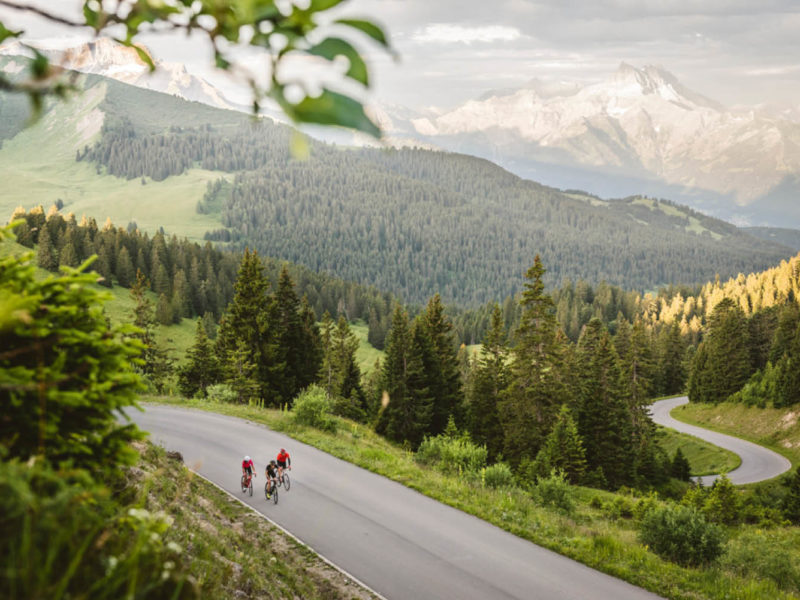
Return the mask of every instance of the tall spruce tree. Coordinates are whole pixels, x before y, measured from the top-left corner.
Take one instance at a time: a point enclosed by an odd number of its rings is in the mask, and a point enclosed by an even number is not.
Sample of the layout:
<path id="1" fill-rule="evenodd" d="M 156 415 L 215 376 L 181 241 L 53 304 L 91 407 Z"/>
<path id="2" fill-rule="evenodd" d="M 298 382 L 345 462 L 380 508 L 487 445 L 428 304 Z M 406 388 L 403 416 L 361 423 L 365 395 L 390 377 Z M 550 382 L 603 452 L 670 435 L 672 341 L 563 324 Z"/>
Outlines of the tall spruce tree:
<path id="1" fill-rule="evenodd" d="M 425 385 L 423 363 L 423 359 L 432 360 L 433 348 L 422 327 L 415 327 L 413 333 L 409 325 L 408 314 L 398 305 L 393 314 L 391 327 L 387 335 L 384 361 L 382 365 L 381 386 L 387 402 L 381 408 L 376 426 L 376 431 L 397 442 L 406 442 L 415 448 L 428 430 L 430 422 L 432 403 Z"/>
<path id="2" fill-rule="evenodd" d="M 215 347 L 226 375 L 233 369 L 241 371 L 236 365 L 247 363 L 254 365 L 255 371 L 254 377 L 258 385 L 258 397 L 273 406 L 279 406 L 282 399 L 281 390 L 277 384 L 282 383 L 284 366 L 278 359 L 274 309 L 274 303 L 269 294 L 269 283 L 264 272 L 263 266 L 257 253 L 246 249 L 241 260 L 234 289 L 234 297 L 228 306 L 226 313 L 220 324 Z M 233 352 L 244 352 L 246 356 L 234 358 Z"/>
<path id="3" fill-rule="evenodd" d="M 205 398 L 207 394 L 207 387 L 219 381 L 220 375 L 219 366 L 213 351 L 213 347 L 207 335 L 202 320 L 198 317 L 194 344 L 187 351 L 185 364 L 177 369 L 178 373 L 178 385 L 182 394 L 188 398 L 199 396 Z"/>
<path id="4" fill-rule="evenodd" d="M 728 397 L 742 388 L 751 375 L 751 368 L 747 326 L 744 314 L 739 305 L 729 298 L 724 298 L 714 309 L 709 318 L 706 337 L 702 344 L 704 348 L 703 364 L 699 364 L 700 348 L 694 358 L 693 373 L 694 395 L 691 401 L 700 401 L 717 403 L 726 401 Z M 702 388 L 697 387 L 702 381 Z"/>
<path id="5" fill-rule="evenodd" d="M 139 369 L 153 385 L 157 393 L 162 393 L 166 385 L 166 381 L 173 369 L 173 363 L 168 349 L 161 346 L 155 335 L 156 323 L 155 313 L 152 304 L 147 296 L 148 282 L 141 272 L 137 271 L 136 281 L 132 287 L 130 293 L 135 303 L 133 324 L 140 330 L 134 337 L 139 340 L 143 347 Z"/>
<path id="6" fill-rule="evenodd" d="M 54 243 L 51 237 L 50 231 L 48 227 L 44 225 L 38 237 L 37 260 L 38 266 L 49 271 L 57 271 L 59 264 L 58 254 Z"/>
<path id="7" fill-rule="evenodd" d="M 577 412 L 578 429 L 584 443 L 589 473 L 602 473 L 611 489 L 633 482 L 635 454 L 633 444 L 631 412 L 620 384 L 618 359 L 607 330 L 599 319 L 593 318 L 584 328 L 578 343 L 576 354 L 578 391 Z"/>
<path id="8" fill-rule="evenodd" d="M 508 354 L 502 311 L 496 303 L 492 312 L 490 328 L 483 341 L 482 353 L 477 360 L 471 376 L 468 396 L 469 416 L 468 420 L 471 437 L 476 444 L 486 446 L 489 460 L 496 460 L 503 450 L 503 429 L 500 418 L 499 406 L 502 396 L 508 385 L 509 373 L 507 364 Z"/>
<path id="9" fill-rule="evenodd" d="M 686 370 L 684 366 L 685 346 L 681 335 L 679 323 L 674 320 L 671 325 L 662 328 L 658 338 L 657 351 L 658 356 L 657 361 L 657 385 L 658 393 L 665 395 L 673 395 L 682 392 L 686 383 Z"/>
<path id="10" fill-rule="evenodd" d="M 514 359 L 511 365 L 510 386 L 500 406 L 501 420 L 504 432 L 504 456 L 516 468 L 524 459 L 533 461 L 554 423 L 559 407 L 568 400 L 568 390 L 562 370 L 563 360 L 563 346 L 559 341 L 552 297 L 544 293 L 543 277 L 545 269 L 538 254 L 533 265 L 526 273 L 526 280 L 520 302 L 521 316 L 515 335 Z"/>
<path id="11" fill-rule="evenodd" d="M 428 386 L 433 402 L 429 434 L 437 435 L 443 432 L 450 417 L 455 418 L 458 425 L 464 422 L 462 406 L 463 393 L 455 343 L 452 332 L 454 326 L 445 314 L 439 293 L 430 298 L 420 324 L 425 328 L 434 350 L 434 360 L 427 370 Z"/>

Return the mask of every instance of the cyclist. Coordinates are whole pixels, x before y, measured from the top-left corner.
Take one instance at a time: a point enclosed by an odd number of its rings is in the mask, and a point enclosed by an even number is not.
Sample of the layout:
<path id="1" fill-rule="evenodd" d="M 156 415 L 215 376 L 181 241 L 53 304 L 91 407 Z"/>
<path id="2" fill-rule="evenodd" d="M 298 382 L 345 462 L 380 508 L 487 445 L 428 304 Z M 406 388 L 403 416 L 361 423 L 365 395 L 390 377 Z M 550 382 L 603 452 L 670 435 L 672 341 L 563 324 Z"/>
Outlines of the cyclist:
<path id="1" fill-rule="evenodd" d="M 275 460 L 271 460 L 266 467 L 267 489 L 266 496 L 268 500 L 271 496 L 272 490 L 272 481 L 276 479 L 278 474 L 278 467 Z"/>
<path id="2" fill-rule="evenodd" d="M 276 458 L 278 467 L 279 476 L 283 476 L 283 470 L 287 468 L 291 471 L 291 459 L 289 453 L 282 447 Z"/>
<path id="3" fill-rule="evenodd" d="M 250 456 L 245 456 L 242 462 L 242 474 L 245 480 L 249 486 L 250 478 L 256 476 L 256 472 L 254 464 Z"/>

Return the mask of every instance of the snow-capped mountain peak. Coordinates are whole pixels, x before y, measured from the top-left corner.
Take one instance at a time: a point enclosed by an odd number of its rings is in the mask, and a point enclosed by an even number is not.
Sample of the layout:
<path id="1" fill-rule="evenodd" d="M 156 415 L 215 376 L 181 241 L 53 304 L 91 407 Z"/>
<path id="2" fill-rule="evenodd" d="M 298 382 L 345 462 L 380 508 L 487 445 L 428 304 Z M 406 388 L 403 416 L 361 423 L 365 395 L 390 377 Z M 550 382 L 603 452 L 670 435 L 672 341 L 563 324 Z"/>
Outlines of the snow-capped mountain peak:
<path id="1" fill-rule="evenodd" d="M 129 84 L 180 97 L 190 101 L 195 101 L 221 108 L 239 110 L 248 110 L 228 100 L 222 92 L 202 78 L 188 72 L 183 64 L 168 63 L 153 58 L 156 69 L 151 72 L 149 66 L 139 55 L 136 49 L 124 46 L 108 38 L 99 38 L 85 43 L 66 43 L 62 40 L 46 40 L 26 43 L 46 55 L 54 63 L 71 70 L 108 77 Z M 0 48 L 0 54 L 26 56 L 30 55 L 30 51 L 17 40 Z M 138 46 L 142 50 L 153 57 L 144 46 Z"/>

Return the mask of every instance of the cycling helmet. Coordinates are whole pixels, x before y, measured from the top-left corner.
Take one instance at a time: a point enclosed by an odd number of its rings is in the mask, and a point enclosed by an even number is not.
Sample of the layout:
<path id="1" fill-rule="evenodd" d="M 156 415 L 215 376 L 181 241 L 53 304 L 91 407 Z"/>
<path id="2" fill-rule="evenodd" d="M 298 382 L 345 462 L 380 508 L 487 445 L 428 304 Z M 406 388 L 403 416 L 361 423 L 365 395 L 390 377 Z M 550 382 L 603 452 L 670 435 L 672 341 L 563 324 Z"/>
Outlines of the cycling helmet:
<path id="1" fill-rule="evenodd" d="M 286 452 L 284 448 L 281 448 L 280 451 L 281 453 L 285 453 Z"/>
<path id="2" fill-rule="evenodd" d="M 245 456 L 244 459 L 245 462 L 249 462 L 250 460 L 250 456 Z"/>
<path id="3" fill-rule="evenodd" d="M 270 464 L 274 466 L 277 464 L 275 460 L 273 460 L 275 459 L 271 460 Z"/>

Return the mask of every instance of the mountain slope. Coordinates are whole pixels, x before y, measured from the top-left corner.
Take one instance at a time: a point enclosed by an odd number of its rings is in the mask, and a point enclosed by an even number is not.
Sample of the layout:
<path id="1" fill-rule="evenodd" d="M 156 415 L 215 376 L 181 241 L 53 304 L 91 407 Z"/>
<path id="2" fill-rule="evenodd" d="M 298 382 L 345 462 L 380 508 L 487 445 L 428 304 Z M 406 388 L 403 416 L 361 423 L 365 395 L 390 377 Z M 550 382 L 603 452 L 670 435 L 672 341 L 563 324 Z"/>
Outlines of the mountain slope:
<path id="1" fill-rule="evenodd" d="M 659 67 L 636 68 L 623 63 L 617 72 L 603 82 L 578 89 L 548 90 L 533 84 L 518 90 L 495 92 L 437 116 L 409 119 L 417 136 L 428 143 L 489 158 L 521 174 L 538 178 L 549 184 L 564 187 L 581 187 L 600 194 L 620 195 L 643 193 L 670 196 L 714 212 L 759 224 L 768 220 L 779 226 L 788 216 L 796 227 L 800 225 L 800 203 L 796 202 L 800 188 L 795 177 L 800 171 L 800 123 L 772 113 L 749 110 L 732 111 L 682 86 L 674 76 Z M 766 201 L 782 186 L 788 187 L 777 208 Z M 400 117 L 391 120 L 398 132 L 408 137 L 409 124 Z"/>
<path id="2" fill-rule="evenodd" d="M 665 283 L 695 283 L 761 269 L 792 254 L 787 247 L 747 235 L 730 225 L 673 204 L 639 197 L 608 202 L 581 192 L 565 193 L 522 179 L 488 162 L 468 156 L 419 150 L 345 149 L 311 141 L 311 160 L 294 161 L 289 154 L 289 129 L 266 121 L 256 125 L 244 114 L 216 109 L 92 75 L 84 78 L 85 92 L 69 103 L 53 105 L 38 124 L 6 140 L 0 152 L 0 174 L 9 184 L 0 202 L 0 213 L 9 214 L 18 205 L 50 204 L 61 198 L 65 211 L 126 224 L 130 221 L 151 232 L 162 226 L 169 232 L 195 239 L 214 229 L 213 239 L 257 248 L 263 253 L 396 293 L 413 302 L 422 302 L 438 291 L 447 300 L 472 306 L 517 292 L 536 252 L 542 254 L 552 284 L 565 278 L 608 281 L 627 288 L 650 289 Z M 194 209 L 208 192 L 200 214 Z"/>

